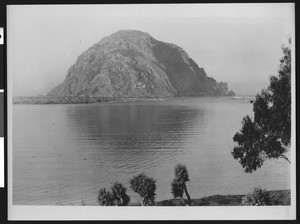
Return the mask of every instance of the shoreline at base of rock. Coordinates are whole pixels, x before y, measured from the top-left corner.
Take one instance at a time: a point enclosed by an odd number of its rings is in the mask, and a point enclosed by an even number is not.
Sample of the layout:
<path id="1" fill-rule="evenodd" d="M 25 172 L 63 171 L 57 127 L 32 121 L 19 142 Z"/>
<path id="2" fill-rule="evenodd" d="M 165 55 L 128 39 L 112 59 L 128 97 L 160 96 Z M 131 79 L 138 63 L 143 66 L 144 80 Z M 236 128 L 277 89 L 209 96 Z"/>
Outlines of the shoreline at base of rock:
<path id="1" fill-rule="evenodd" d="M 114 101 L 125 102 L 138 101 L 159 100 L 168 99 L 181 98 L 179 97 L 159 97 L 161 98 L 153 97 L 145 97 L 141 98 L 131 97 L 123 97 L 125 98 L 119 97 L 91 97 L 81 96 L 77 97 L 69 96 L 71 97 L 51 96 L 25 96 L 23 97 L 19 96 L 15 96 L 17 97 L 13 97 L 13 104 L 84 104 L 95 103 L 110 102 Z M 192 97 L 230 97 L 231 95 L 216 96 L 212 95 L 199 95 L 197 96 L 189 96 Z"/>
<path id="2" fill-rule="evenodd" d="M 119 98 L 97 97 L 64 97 L 46 96 L 38 96 L 34 97 L 13 97 L 13 104 L 82 104 L 93 103 L 104 102 L 117 101 L 118 99 Z"/>

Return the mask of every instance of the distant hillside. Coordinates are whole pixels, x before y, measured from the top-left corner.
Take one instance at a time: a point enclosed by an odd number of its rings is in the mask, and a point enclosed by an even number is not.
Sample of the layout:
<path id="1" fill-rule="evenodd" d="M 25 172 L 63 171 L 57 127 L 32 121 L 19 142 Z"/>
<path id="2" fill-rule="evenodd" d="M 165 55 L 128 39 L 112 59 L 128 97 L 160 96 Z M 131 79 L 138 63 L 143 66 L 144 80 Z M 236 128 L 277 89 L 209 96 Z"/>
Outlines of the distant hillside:
<path id="1" fill-rule="evenodd" d="M 64 81 L 47 94 L 51 96 L 78 96 L 101 97 L 161 97 L 211 95 L 215 96 L 224 95 L 230 95 L 234 94 L 231 90 L 229 93 L 227 83 L 219 82 L 212 78 L 207 76 L 206 72 L 195 63 L 187 54 L 183 49 L 173 44 L 166 43 L 156 40 L 148 34 L 140 31 L 128 30 L 123 30 L 103 38 L 97 43 L 81 54 L 70 68 Z"/>

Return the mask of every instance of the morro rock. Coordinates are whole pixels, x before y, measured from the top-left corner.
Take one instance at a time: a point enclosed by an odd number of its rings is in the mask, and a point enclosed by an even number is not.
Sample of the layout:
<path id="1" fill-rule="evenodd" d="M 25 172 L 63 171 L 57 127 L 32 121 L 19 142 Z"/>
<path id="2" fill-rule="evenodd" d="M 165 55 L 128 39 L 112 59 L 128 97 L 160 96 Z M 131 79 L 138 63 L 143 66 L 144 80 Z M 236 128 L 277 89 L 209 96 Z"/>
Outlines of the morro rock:
<path id="1" fill-rule="evenodd" d="M 227 83 L 218 82 L 214 79 L 207 76 L 206 72 L 195 63 L 182 48 L 173 44 L 162 42 L 155 39 L 148 34 L 140 31 L 130 30 L 123 30 L 103 38 L 97 43 L 81 54 L 70 68 L 64 81 L 48 93 L 48 95 L 57 96 L 77 96 L 100 97 L 161 97 L 184 96 L 211 95 L 228 95 L 228 90 Z"/>

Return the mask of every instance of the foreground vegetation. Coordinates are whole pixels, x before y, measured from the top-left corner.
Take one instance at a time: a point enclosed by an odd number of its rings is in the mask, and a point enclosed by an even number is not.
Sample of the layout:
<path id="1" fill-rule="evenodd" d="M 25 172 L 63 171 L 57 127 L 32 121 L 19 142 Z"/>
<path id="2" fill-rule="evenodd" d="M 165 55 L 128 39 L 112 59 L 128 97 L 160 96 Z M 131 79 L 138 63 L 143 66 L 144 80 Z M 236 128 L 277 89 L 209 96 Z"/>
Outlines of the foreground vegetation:
<path id="1" fill-rule="evenodd" d="M 173 195 L 174 199 L 166 200 L 155 202 L 156 180 L 142 173 L 135 176 L 129 180 L 130 188 L 141 197 L 140 203 L 130 204 L 130 196 L 126 194 L 127 190 L 126 187 L 124 187 L 122 183 L 116 182 L 112 184 L 111 189 L 101 188 L 98 193 L 98 203 L 102 206 L 140 206 L 138 205 L 147 206 L 255 206 L 286 205 L 290 205 L 290 190 L 282 190 L 268 191 L 265 189 L 259 188 L 255 188 L 253 192 L 245 195 L 215 195 L 198 199 L 191 199 L 187 189 L 186 182 L 190 181 L 188 171 L 185 165 L 181 164 L 177 164 L 174 170 L 175 178 L 170 182 L 171 192 Z M 185 194 L 186 198 L 183 197 Z"/>
<path id="2" fill-rule="evenodd" d="M 205 197 L 198 199 L 191 199 L 190 207 L 191 206 L 246 206 L 246 205 L 242 203 L 244 197 L 247 197 L 247 195 L 215 195 L 211 196 Z M 270 196 L 270 200 L 268 205 L 273 206 L 286 205 L 290 205 L 291 203 L 290 190 L 274 190 L 272 191 L 266 191 L 268 192 Z M 154 206 L 186 206 L 188 202 L 184 202 L 180 199 L 171 199 L 169 200 L 165 200 L 156 202 Z"/>

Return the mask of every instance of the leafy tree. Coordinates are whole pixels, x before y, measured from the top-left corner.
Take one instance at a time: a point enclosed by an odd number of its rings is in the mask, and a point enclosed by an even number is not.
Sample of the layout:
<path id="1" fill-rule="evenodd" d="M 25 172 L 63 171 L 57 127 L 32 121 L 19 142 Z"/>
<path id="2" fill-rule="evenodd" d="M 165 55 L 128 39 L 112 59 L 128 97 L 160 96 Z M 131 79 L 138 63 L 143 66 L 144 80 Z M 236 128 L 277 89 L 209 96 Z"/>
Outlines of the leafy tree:
<path id="1" fill-rule="evenodd" d="M 109 206 L 125 206 L 129 204 L 130 198 L 126 193 L 126 189 L 121 183 L 117 182 L 116 182 L 112 184 L 111 191 L 110 191 L 105 188 L 101 188 L 98 193 L 98 201 L 100 205 Z"/>
<path id="2" fill-rule="evenodd" d="M 245 195 L 242 199 L 242 205 L 247 206 L 260 206 L 271 205 L 271 199 L 270 194 L 266 189 L 256 188 L 255 188 L 254 192 L 250 194 Z"/>
<path id="3" fill-rule="evenodd" d="M 171 183 L 171 191 L 174 197 L 174 198 L 179 197 L 183 199 L 183 194 L 184 192 L 186 196 L 189 204 L 191 203 L 191 199 L 189 194 L 185 183 L 188 181 L 189 181 L 189 175 L 185 165 L 179 164 L 178 163 L 175 167 L 175 177 Z"/>
<path id="4" fill-rule="evenodd" d="M 146 206 L 149 206 L 154 205 L 155 201 L 156 181 L 154 179 L 147 176 L 143 173 L 133 177 L 129 182 L 130 182 L 130 186 L 133 191 L 139 194 L 142 199 L 142 204 Z"/>
<path id="5" fill-rule="evenodd" d="M 289 38 L 289 45 L 287 46 L 283 45 L 282 48 L 284 56 L 281 58 L 277 76 L 271 76 L 268 89 L 262 90 L 260 94 L 257 94 L 253 105 L 254 117 L 253 121 L 249 116 L 244 117 L 242 123 L 242 129 L 234 135 L 233 140 L 239 144 L 235 146 L 232 152 L 233 157 L 241 163 L 246 172 L 250 173 L 261 167 L 266 159 L 273 159 L 282 158 L 290 162 L 285 153 L 287 152 L 290 145 L 291 135 L 291 52 L 290 45 L 291 41 Z"/>

